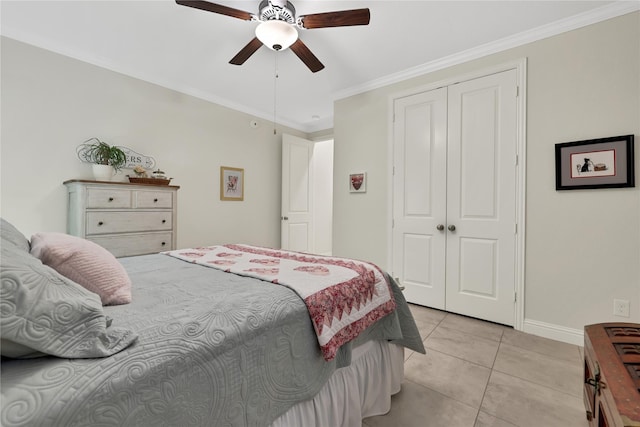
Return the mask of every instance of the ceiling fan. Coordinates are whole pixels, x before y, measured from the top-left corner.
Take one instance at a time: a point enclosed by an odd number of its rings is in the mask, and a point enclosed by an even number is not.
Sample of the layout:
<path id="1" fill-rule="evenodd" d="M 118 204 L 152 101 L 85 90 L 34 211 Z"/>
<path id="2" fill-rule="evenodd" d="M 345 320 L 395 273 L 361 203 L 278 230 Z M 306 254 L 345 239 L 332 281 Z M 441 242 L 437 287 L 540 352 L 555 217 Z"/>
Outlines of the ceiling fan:
<path id="1" fill-rule="evenodd" d="M 370 12 L 368 8 L 320 13 L 296 16 L 294 6 L 287 0 L 262 0 L 259 5 L 257 14 L 202 0 L 176 0 L 177 4 L 224 15 L 248 21 L 259 21 L 260 25 L 256 29 L 256 36 L 230 60 L 230 64 L 241 65 L 263 45 L 275 51 L 283 50 L 289 47 L 313 73 L 323 70 L 324 66 L 299 38 L 296 28 L 307 29 L 362 25 L 368 25 L 370 20 Z"/>

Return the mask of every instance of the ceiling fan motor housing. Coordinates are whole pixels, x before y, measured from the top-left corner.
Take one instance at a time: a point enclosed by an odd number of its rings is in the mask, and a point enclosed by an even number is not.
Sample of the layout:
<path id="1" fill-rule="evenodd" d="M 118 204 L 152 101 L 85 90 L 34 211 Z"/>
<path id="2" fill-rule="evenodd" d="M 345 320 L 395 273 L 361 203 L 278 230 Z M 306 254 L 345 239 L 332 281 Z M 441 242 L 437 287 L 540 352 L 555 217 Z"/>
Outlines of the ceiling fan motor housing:
<path id="1" fill-rule="evenodd" d="M 267 0 L 262 0 L 259 6 L 259 21 L 266 21 L 277 20 L 286 22 L 290 24 L 295 24 L 296 20 L 295 15 L 295 8 L 289 1 Z"/>

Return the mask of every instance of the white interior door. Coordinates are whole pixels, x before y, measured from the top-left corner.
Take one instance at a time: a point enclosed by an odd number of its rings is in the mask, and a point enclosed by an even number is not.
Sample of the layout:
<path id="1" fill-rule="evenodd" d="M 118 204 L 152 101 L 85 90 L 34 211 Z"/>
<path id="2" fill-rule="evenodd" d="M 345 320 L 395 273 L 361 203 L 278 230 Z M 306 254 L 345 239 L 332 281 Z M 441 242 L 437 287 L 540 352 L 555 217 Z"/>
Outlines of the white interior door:
<path id="1" fill-rule="evenodd" d="M 394 145 L 392 270 L 405 287 L 405 297 L 410 302 L 510 325 L 515 323 L 515 271 L 516 213 L 517 91 L 516 70 L 511 70 L 394 100 Z"/>
<path id="2" fill-rule="evenodd" d="M 395 100 L 394 105 L 394 159 L 393 216 L 394 220 L 393 235 L 393 271 L 405 287 L 405 296 L 407 300 L 438 309 L 445 309 L 445 272 L 446 234 L 443 229 L 446 221 L 446 135 L 447 89 L 443 88 Z M 437 230 L 440 223 L 443 230 Z"/>
<path id="3" fill-rule="evenodd" d="M 282 249 L 305 252 L 314 252 L 313 237 L 313 142 L 291 135 L 283 134 L 282 151 L 282 198 L 281 221 L 281 245 Z"/>
<path id="4" fill-rule="evenodd" d="M 449 88 L 448 104 L 447 223 L 447 267 L 446 310 L 509 325 L 514 325 L 515 299 L 516 167 L 517 138 L 516 71 L 511 70 L 454 85 Z"/>

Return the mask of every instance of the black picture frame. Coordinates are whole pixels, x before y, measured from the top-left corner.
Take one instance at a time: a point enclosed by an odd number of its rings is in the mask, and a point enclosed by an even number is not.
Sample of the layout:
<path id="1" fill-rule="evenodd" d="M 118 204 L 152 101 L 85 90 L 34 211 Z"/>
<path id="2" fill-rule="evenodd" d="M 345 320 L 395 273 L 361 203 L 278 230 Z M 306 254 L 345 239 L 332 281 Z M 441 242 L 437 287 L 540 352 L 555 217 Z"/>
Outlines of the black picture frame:
<path id="1" fill-rule="evenodd" d="M 634 164 L 634 135 L 623 135 L 612 137 L 555 144 L 556 177 L 556 190 L 596 189 L 605 188 L 614 188 L 635 187 Z"/>

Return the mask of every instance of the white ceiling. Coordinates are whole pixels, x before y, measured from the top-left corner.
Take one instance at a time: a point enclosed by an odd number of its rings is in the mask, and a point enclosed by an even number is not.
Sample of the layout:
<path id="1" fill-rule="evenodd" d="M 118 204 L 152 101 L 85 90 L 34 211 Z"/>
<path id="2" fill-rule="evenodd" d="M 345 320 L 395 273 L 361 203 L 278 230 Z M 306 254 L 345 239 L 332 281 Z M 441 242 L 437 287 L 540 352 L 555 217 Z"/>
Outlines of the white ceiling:
<path id="1" fill-rule="evenodd" d="M 307 132 L 332 128 L 334 100 L 419 74 L 637 10 L 640 1 L 570 1 L 566 0 L 526 1 L 507 0 L 499 1 L 362 1 L 292 0 L 298 15 L 368 7 L 371 12 L 371 25 L 349 27 L 300 30 L 300 37 L 325 66 L 324 70 L 314 74 L 289 50 L 276 53 L 263 46 L 240 67 L 227 62 L 253 38 L 256 23 L 178 5 L 173 1 L 4 1 L 0 2 L 1 31 L 3 35 L 195 96 L 272 121 L 275 113 L 279 123 Z M 259 1 L 218 0 L 217 3 L 257 14 Z M 279 78 L 275 78 L 276 62 Z"/>

